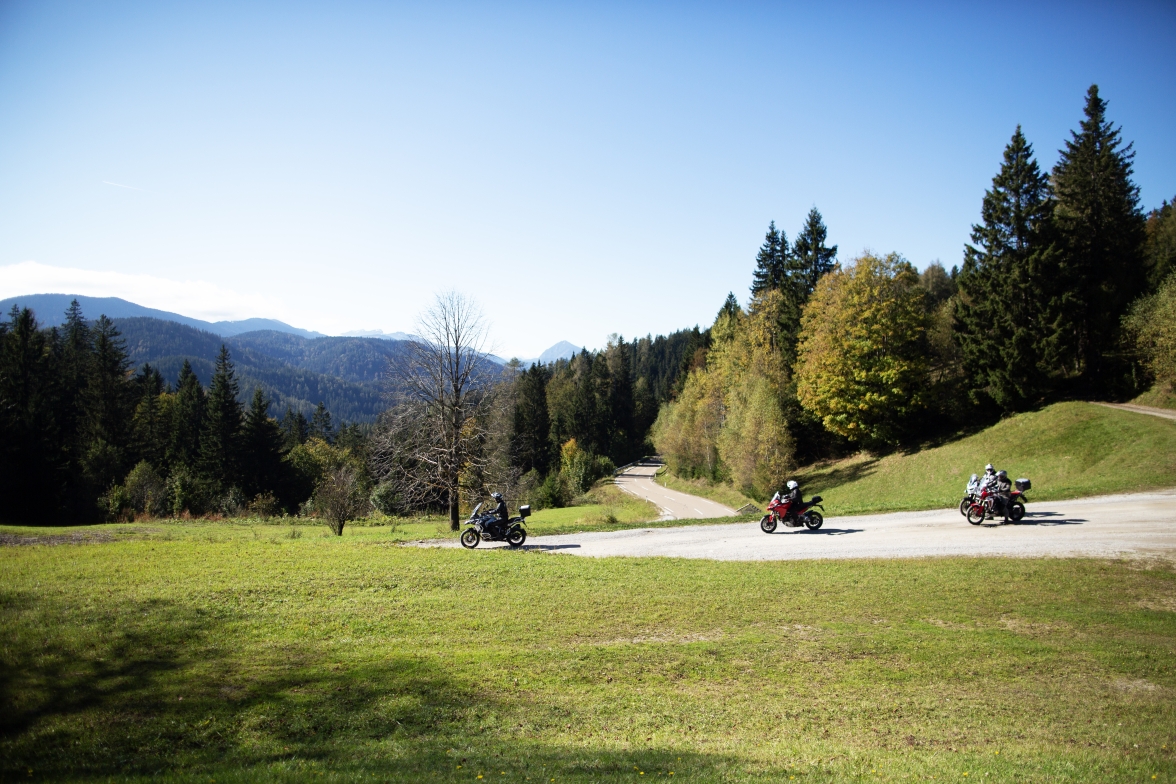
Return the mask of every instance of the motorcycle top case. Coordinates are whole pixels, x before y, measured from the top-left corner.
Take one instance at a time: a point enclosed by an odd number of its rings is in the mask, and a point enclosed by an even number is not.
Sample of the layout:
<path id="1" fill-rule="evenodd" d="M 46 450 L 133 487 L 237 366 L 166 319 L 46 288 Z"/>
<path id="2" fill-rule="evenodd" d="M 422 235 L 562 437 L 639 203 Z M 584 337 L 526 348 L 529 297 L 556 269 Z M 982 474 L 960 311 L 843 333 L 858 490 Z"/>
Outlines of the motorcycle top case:
<path id="1" fill-rule="evenodd" d="M 1032 484 L 1029 478 L 1021 478 L 1016 480 L 1015 485 L 1018 490 L 1023 492 L 1031 489 Z"/>
<path id="2" fill-rule="evenodd" d="M 524 505 L 519 507 L 519 512 L 520 516 L 524 518 L 528 517 L 531 513 L 531 509 L 530 505 Z"/>

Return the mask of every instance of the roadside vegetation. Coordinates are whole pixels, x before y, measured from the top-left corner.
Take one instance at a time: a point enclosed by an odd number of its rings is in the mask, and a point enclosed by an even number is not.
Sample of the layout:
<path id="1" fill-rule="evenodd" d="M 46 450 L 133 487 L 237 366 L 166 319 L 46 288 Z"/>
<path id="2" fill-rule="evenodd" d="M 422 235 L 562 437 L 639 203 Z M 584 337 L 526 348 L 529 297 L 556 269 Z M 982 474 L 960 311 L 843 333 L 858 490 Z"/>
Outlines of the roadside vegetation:
<path id="1" fill-rule="evenodd" d="M 1006 781 L 1169 781 L 1176 776 L 1176 668 L 1176 575 L 1169 566 L 1087 560 L 935 559 L 876 562 L 731 563 L 661 559 L 585 559 L 532 552 L 439 550 L 392 546 L 353 527 L 343 536 L 221 537 L 215 523 L 182 526 L 182 539 L 146 538 L 77 545 L 0 548 L 1 671 L 5 710 L 0 718 L 0 777 L 7 780 L 200 781 L 473 781 L 643 781 L 804 781 L 968 779 Z"/>
<path id="2" fill-rule="evenodd" d="M 944 508 L 958 505 L 969 475 L 982 472 L 986 462 L 1008 471 L 1010 477 L 1030 477 L 1034 486 L 1028 494 L 1029 502 L 1176 487 L 1176 421 L 1081 402 L 1058 403 L 1039 411 L 1015 415 L 981 432 L 943 445 L 912 453 L 894 453 L 876 458 L 865 453 L 803 469 L 797 475 L 805 495 L 822 494 L 829 515 Z"/>

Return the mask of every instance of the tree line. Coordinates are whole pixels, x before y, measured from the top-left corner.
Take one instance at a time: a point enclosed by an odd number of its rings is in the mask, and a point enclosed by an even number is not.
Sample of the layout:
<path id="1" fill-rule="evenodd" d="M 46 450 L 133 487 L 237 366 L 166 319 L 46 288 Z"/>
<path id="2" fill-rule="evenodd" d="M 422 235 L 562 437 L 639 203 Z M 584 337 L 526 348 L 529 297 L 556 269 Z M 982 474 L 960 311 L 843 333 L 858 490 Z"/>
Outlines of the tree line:
<path id="1" fill-rule="evenodd" d="M 267 515 L 313 507 L 319 487 L 330 473 L 350 464 L 356 476 L 367 476 L 364 435 L 356 424 L 335 429 L 329 412 L 321 402 L 311 418 L 288 409 L 280 421 L 270 415 L 269 401 L 258 387 L 245 407 L 227 347 L 222 347 L 207 389 L 185 361 L 174 384 L 166 383 L 159 371 L 146 364 L 133 373 L 123 338 L 111 320 L 103 316 L 89 323 L 75 300 L 60 327 L 41 328 L 31 310 L 15 308 L 0 325 L 0 498 L 0 518 L 17 521 L 89 521 L 125 519 L 136 513 L 154 516 L 252 513 Z"/>
<path id="2" fill-rule="evenodd" d="M 793 240 L 771 222 L 756 258 L 748 305 L 729 294 L 710 327 L 632 340 L 613 335 L 605 348 L 546 365 L 492 367 L 481 346 L 485 328 L 475 303 L 456 294 L 442 295 L 423 316 L 412 343 L 385 367 L 386 408 L 374 426 L 335 428 L 324 404 L 309 418 L 289 409 L 278 419 L 261 388 L 244 405 L 228 349 L 223 346 L 206 389 L 186 362 L 171 385 L 149 364 L 133 373 L 121 335 L 108 318 L 87 323 L 75 302 L 61 327 L 42 329 L 30 311 L 14 309 L 0 330 L 0 516 L 13 521 L 125 519 L 131 515 L 312 514 L 327 518 L 338 533 L 347 519 L 374 509 L 386 514 L 443 511 L 454 526 L 470 502 L 494 490 L 544 507 L 568 504 L 616 467 L 658 450 L 678 475 L 730 482 L 753 497 L 767 497 L 797 465 L 863 448 L 880 451 L 939 437 L 1063 398 L 1122 398 L 1176 380 L 1176 213 L 1168 202 L 1145 216 L 1132 177 L 1133 151 L 1106 116 L 1106 104 L 1092 86 L 1082 120 L 1049 175 L 1042 172 L 1020 128 L 1015 129 L 958 267 L 931 264 L 920 273 L 901 255 L 865 253 L 841 265 L 819 210 L 812 208 Z"/>
<path id="3" fill-rule="evenodd" d="M 1061 399 L 1122 399 L 1176 379 L 1176 219 L 1168 202 L 1145 216 L 1132 178 L 1134 151 L 1106 115 L 1106 103 L 1093 85 L 1086 95 L 1084 117 L 1049 174 L 1042 172 L 1020 127 L 1015 130 L 964 251 L 963 265 L 948 271 L 935 262 L 920 273 L 901 255 L 865 253 L 840 266 L 819 212 L 813 208 L 793 244 L 771 223 L 758 255 L 748 308 L 730 294 L 709 331 L 709 347 L 674 400 L 662 407 L 653 429 L 653 441 L 677 474 L 730 482 L 756 498 L 767 497 L 800 462 L 845 454 L 855 449 L 885 450 L 922 441 Z"/>

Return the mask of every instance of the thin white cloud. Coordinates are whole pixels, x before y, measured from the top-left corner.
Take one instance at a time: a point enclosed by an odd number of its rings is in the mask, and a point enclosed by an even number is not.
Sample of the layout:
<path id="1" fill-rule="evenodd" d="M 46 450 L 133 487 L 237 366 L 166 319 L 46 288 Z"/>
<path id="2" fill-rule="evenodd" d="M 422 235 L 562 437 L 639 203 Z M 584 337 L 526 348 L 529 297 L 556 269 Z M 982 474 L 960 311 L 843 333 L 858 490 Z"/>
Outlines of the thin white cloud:
<path id="1" fill-rule="evenodd" d="M 122 188 L 134 190 L 142 192 L 149 192 L 144 189 L 136 187 L 104 180 L 103 183 Z"/>
<path id="2" fill-rule="evenodd" d="M 194 280 L 179 281 L 148 275 L 50 266 L 32 260 L 0 267 L 0 299 L 24 295 L 47 293 L 74 294 L 99 297 L 119 297 L 141 305 L 208 321 L 235 320 L 253 317 L 269 317 L 293 323 L 281 304 L 266 297 L 239 293 L 204 281 Z"/>

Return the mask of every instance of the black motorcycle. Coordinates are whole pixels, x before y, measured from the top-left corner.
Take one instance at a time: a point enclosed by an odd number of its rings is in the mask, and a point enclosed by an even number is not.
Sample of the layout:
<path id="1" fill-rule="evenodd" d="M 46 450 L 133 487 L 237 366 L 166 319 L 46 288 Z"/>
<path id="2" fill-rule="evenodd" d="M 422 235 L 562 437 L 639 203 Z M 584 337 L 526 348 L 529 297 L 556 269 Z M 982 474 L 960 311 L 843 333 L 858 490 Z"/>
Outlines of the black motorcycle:
<path id="1" fill-rule="evenodd" d="M 461 533 L 460 540 L 463 547 L 471 549 L 477 547 L 481 541 L 506 541 L 511 548 L 521 547 L 526 539 L 525 518 L 531 515 L 530 505 L 519 506 L 519 516 L 503 521 L 494 512 L 478 515 L 483 504 L 479 503 L 472 511 L 465 525 L 470 526 Z"/>

